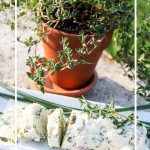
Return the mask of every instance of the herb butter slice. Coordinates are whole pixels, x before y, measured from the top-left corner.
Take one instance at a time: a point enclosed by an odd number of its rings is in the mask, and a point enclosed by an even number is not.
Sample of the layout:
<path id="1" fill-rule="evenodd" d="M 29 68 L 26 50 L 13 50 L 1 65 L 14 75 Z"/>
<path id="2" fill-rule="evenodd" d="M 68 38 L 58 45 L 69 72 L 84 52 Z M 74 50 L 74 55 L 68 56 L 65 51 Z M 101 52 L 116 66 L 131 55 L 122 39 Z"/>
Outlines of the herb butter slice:
<path id="1" fill-rule="evenodd" d="M 8 110 L 2 114 L 0 116 L 0 141 L 7 142 L 14 142 L 15 140 L 15 109 L 13 108 L 9 110 Z M 23 109 L 17 109 L 17 118 L 18 120 L 17 125 L 19 129 L 19 127 L 20 121 L 19 121 L 22 116 Z"/>
<path id="2" fill-rule="evenodd" d="M 23 112 L 21 121 L 20 129 L 18 129 L 20 134 L 20 137 L 24 137 L 30 140 L 37 141 L 44 141 L 42 140 L 46 139 L 47 129 L 46 130 L 47 122 L 47 118 L 48 110 L 44 107 L 38 104 L 34 103 L 35 104 L 32 104 L 26 107 Z"/>
<path id="3" fill-rule="evenodd" d="M 128 124 L 121 128 L 117 128 L 116 125 L 113 124 L 113 120 L 108 118 L 104 118 L 101 116 L 97 118 L 90 118 L 87 123 L 85 127 L 80 134 L 76 139 L 75 149 L 78 150 L 82 149 L 83 150 L 93 149 L 96 150 L 102 149 L 103 150 L 134 150 L 134 129 L 134 125 L 130 125 Z M 138 132 L 137 130 L 138 136 L 137 150 L 149 150 L 146 139 L 146 135 L 143 130 L 145 129 L 142 127 L 138 127 Z"/>
<path id="4" fill-rule="evenodd" d="M 50 148 L 60 148 L 60 147 L 62 140 L 65 129 L 66 123 L 65 118 L 63 114 L 63 110 L 61 109 L 52 109 L 54 110 L 50 110 L 48 116 L 48 120 L 47 129 L 48 135 L 47 133 L 48 137 L 47 136 L 48 140 L 48 144 Z"/>
<path id="5" fill-rule="evenodd" d="M 64 136 L 64 139 L 62 144 L 62 148 L 65 149 L 71 150 L 75 149 L 76 143 L 76 138 L 79 137 L 81 133 L 84 129 L 86 124 L 87 124 L 88 118 L 88 114 L 84 112 L 80 111 L 73 110 L 70 116 L 69 122 L 67 127 L 66 132 Z"/>
<path id="6" fill-rule="evenodd" d="M 15 138 L 15 111 L 11 111 L 13 110 L 6 112 L 0 116 L 0 140 L 6 142 L 14 142 Z"/>
<path id="7" fill-rule="evenodd" d="M 70 118 L 70 119 L 66 133 L 64 139 L 62 146 L 64 150 L 111 150 L 134 150 L 134 125 L 129 124 L 125 124 L 123 127 L 119 128 L 114 124 L 113 120 L 109 118 L 105 118 L 102 116 L 89 118 L 87 113 L 86 112 L 76 111 L 72 111 Z M 138 137 L 137 150 L 149 150 L 148 144 L 147 141 L 145 128 L 140 126 L 139 125 L 137 133 Z"/>

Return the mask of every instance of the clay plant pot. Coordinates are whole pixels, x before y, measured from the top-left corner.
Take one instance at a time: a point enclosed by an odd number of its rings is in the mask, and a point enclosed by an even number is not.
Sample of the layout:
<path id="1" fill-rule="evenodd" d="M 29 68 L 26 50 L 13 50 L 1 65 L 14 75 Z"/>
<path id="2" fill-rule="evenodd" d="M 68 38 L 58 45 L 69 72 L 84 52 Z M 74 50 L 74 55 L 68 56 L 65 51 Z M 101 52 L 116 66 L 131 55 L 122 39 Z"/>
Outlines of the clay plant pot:
<path id="1" fill-rule="evenodd" d="M 95 71 L 90 81 L 83 87 L 79 89 L 74 90 L 70 90 L 64 89 L 60 87 L 50 80 L 48 76 L 46 75 L 49 73 L 45 72 L 44 73 L 44 77 L 45 75 L 44 82 L 44 91 L 48 93 L 50 93 L 62 95 L 74 97 L 78 97 L 84 94 L 89 91 L 96 85 L 98 79 L 98 75 Z M 34 89 L 40 90 L 40 89 L 39 85 L 35 84 L 37 83 L 32 80 L 30 80 L 32 85 L 36 88 Z M 27 67 L 27 72 L 31 73 L 33 74 L 35 70 L 33 69 L 35 68 L 30 67 L 28 69 Z M 41 63 L 41 61 L 39 60 L 37 61 Z"/>
<path id="2" fill-rule="evenodd" d="M 58 72 L 51 76 L 49 76 L 50 80 L 62 88 L 67 89 L 73 90 L 74 89 L 78 89 L 84 87 L 86 84 L 92 77 L 94 73 L 96 65 L 104 49 L 106 49 L 109 45 L 111 41 L 112 37 L 112 32 L 109 32 L 105 34 L 106 38 L 102 40 L 102 43 L 94 50 L 88 56 L 87 54 L 87 59 L 90 64 L 83 64 L 79 65 L 72 69 L 66 69 Z M 69 46 L 74 50 L 80 48 L 81 48 L 82 45 L 79 39 L 80 35 L 75 34 L 71 34 L 59 31 L 48 26 L 44 23 L 42 23 L 42 27 L 46 32 L 50 33 L 50 36 L 47 38 L 42 37 L 42 38 L 44 49 L 46 59 L 54 59 L 56 63 L 58 61 L 57 54 L 58 51 L 63 49 L 62 45 L 60 43 L 63 37 L 67 37 L 70 44 Z M 89 50 L 93 49 L 93 47 L 94 46 L 90 45 L 88 47 Z M 87 40 L 93 36 L 95 35 L 89 35 L 88 37 L 87 35 Z M 94 38 L 100 38 L 98 37 L 94 36 L 96 37 Z"/>

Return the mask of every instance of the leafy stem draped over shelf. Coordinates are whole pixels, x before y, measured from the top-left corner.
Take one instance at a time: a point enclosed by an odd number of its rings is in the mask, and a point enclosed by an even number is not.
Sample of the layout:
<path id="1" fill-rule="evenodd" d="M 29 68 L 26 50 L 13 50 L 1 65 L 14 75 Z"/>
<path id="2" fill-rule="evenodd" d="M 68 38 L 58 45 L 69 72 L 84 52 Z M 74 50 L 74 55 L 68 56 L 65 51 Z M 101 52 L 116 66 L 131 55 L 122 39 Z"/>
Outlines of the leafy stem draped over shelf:
<path id="1" fill-rule="evenodd" d="M 63 50 L 59 50 L 58 55 L 58 62 L 55 62 L 53 59 L 47 60 L 46 59 L 42 60 L 42 64 L 37 62 L 41 61 L 41 58 L 35 54 L 35 56 L 30 56 L 27 60 L 27 65 L 34 68 L 35 70 L 33 74 L 27 73 L 30 78 L 36 82 L 40 86 L 42 91 L 44 92 L 43 84 L 44 78 L 44 71 L 49 72 L 52 76 L 55 72 L 60 71 L 66 68 L 72 69 L 73 68 L 80 64 L 85 64 L 89 63 L 86 58 L 91 51 L 87 47 L 88 44 L 94 45 L 92 51 L 96 47 L 101 44 L 102 39 L 106 38 L 105 33 L 109 31 L 113 31 L 117 29 L 121 34 L 123 40 L 126 41 L 128 34 L 130 32 L 130 27 L 133 21 L 134 17 L 133 2 L 129 0 L 77 0 L 34 0 L 30 1 L 26 0 L 21 0 L 17 2 L 20 7 L 18 15 L 21 16 L 26 16 L 29 14 L 35 22 L 35 26 L 31 27 L 34 31 L 37 36 L 37 39 L 34 39 L 32 36 L 24 41 L 19 36 L 17 41 L 23 42 L 28 48 L 29 53 L 41 39 L 41 35 L 44 35 L 46 38 L 50 36 L 51 33 L 46 33 L 41 26 L 42 21 L 51 27 L 68 33 L 75 34 L 80 34 L 80 40 L 82 44 L 82 47 L 74 51 L 70 47 L 68 40 L 64 38 L 60 41 L 63 47 Z M 86 36 L 91 34 L 97 36 L 102 37 L 98 41 L 95 37 L 87 41 Z M 73 56 L 78 54 L 78 59 Z"/>

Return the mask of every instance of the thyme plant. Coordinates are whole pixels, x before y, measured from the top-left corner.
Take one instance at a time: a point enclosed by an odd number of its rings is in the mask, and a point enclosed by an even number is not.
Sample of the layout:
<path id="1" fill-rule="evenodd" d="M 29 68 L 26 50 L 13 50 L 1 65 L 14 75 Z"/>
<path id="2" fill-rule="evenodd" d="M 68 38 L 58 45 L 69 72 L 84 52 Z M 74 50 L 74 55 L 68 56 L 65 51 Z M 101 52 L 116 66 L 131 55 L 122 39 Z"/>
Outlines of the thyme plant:
<path id="1" fill-rule="evenodd" d="M 18 0 L 18 17 L 24 17 L 28 16 L 35 22 L 35 26 L 28 27 L 35 32 L 36 38 L 31 36 L 25 40 L 18 36 L 18 41 L 24 43 L 28 48 L 28 52 L 35 50 L 36 52 L 36 46 L 41 40 L 41 35 L 44 35 L 46 37 L 50 36 L 50 33 L 46 33 L 41 27 L 42 22 L 53 28 L 66 32 L 74 34 L 80 34 L 80 40 L 82 44 L 81 48 L 74 51 L 70 48 L 69 44 L 68 39 L 64 38 L 59 42 L 63 45 L 63 49 L 58 52 L 58 62 L 56 62 L 52 59 L 48 60 L 40 58 L 40 56 L 34 55 L 29 55 L 29 58 L 27 60 L 27 66 L 34 67 L 35 70 L 33 74 L 27 73 L 30 78 L 36 82 L 40 86 L 42 91 L 44 92 L 43 84 L 44 80 L 44 72 L 47 71 L 51 75 L 58 71 L 60 71 L 67 68 L 71 69 L 80 64 L 85 64 L 89 63 L 86 56 L 95 48 L 101 44 L 102 39 L 106 38 L 104 33 L 111 31 L 116 35 L 117 32 L 117 43 L 119 43 L 118 59 L 120 63 L 126 63 L 126 65 L 131 74 L 127 76 L 134 78 L 133 77 L 132 70 L 134 66 L 133 34 L 134 32 L 132 28 L 134 17 L 134 1 L 126 0 L 69 0 L 31 0 L 33 1 L 25 0 Z M 1 10 L 6 10 L 4 9 L 12 5 L 12 0 L 7 3 L 1 0 L 0 5 Z M 86 35 L 92 34 L 101 37 L 100 41 L 92 38 L 86 41 Z M 93 49 L 89 51 L 87 44 L 93 45 Z M 78 55 L 80 59 L 75 59 L 73 55 Z M 14 25 L 12 24 L 12 30 Z"/>
<path id="2" fill-rule="evenodd" d="M 139 1 L 138 6 L 138 16 L 137 39 L 137 72 L 138 80 L 139 78 L 137 85 L 138 83 L 138 93 L 148 101 L 150 101 L 150 15 L 149 17 L 150 11 L 150 2 L 149 0 L 145 0 L 144 4 L 143 1 Z"/>
<path id="3" fill-rule="evenodd" d="M 33 80 L 41 87 L 41 91 L 44 92 L 43 84 L 44 80 L 44 73 L 45 71 L 52 75 L 56 72 L 67 68 L 71 69 L 80 64 L 85 64 L 89 63 L 86 58 L 89 53 L 95 48 L 101 44 L 102 39 L 106 38 L 105 35 L 106 32 L 118 30 L 122 35 L 126 35 L 129 31 L 129 28 L 133 21 L 134 15 L 133 4 L 134 2 L 129 0 L 125 1 L 125 0 L 118 1 L 118 0 L 61 0 L 51 0 L 53 1 L 45 0 L 34 0 L 30 1 L 26 0 L 22 0 L 18 2 L 19 7 L 18 16 L 26 16 L 29 14 L 29 10 L 32 14 L 32 19 L 35 23 L 35 26 L 30 28 L 35 32 L 36 36 L 37 34 L 37 39 L 30 37 L 24 41 L 19 36 L 17 41 L 23 42 L 28 48 L 29 53 L 35 46 L 41 39 L 41 35 L 44 35 L 46 37 L 50 36 L 50 33 L 47 33 L 41 29 L 41 23 L 43 22 L 49 26 L 56 29 L 69 33 L 76 34 L 80 34 L 80 40 L 82 44 L 81 48 L 75 50 L 75 51 L 70 48 L 69 43 L 67 38 L 63 38 L 60 42 L 64 48 L 58 52 L 57 56 L 58 58 L 58 62 L 52 59 L 48 60 L 40 58 L 41 57 L 36 55 L 30 56 L 27 60 L 27 66 L 34 67 L 35 70 L 33 74 L 27 73 L 29 77 Z M 86 38 L 88 34 L 92 34 L 101 37 L 100 41 L 92 38 L 87 41 Z M 88 44 L 90 44 L 94 47 L 90 51 L 87 46 Z M 78 55 L 78 59 L 75 59 L 74 55 Z"/>
<path id="4" fill-rule="evenodd" d="M 137 93 L 148 101 L 150 101 L 150 58 L 149 60 L 150 52 L 150 16 L 149 18 L 150 10 L 150 1 L 147 0 L 143 1 L 139 0 L 138 2 L 137 23 L 137 72 L 137 76 L 138 80 L 137 85 L 138 86 Z M 133 35 L 134 29 L 134 24 L 130 24 L 132 25 L 128 28 L 129 32 L 126 34 L 120 34 L 119 31 L 115 31 L 114 35 L 114 39 L 110 48 L 109 51 L 113 56 L 123 67 L 126 75 L 127 75 L 133 82 L 135 78 L 134 69 L 134 33 Z M 112 49 L 113 47 L 114 51 L 112 52 L 111 48 Z"/>

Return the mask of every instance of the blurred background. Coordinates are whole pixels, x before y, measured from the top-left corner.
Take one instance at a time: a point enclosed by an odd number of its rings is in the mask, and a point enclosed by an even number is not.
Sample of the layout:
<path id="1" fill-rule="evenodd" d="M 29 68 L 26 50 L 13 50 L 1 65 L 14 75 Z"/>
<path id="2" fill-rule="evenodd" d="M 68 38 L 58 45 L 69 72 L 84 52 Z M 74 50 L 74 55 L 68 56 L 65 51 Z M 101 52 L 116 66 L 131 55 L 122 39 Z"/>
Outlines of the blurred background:
<path id="1" fill-rule="evenodd" d="M 13 14 L 11 10 L 7 9 L 9 10 L 4 11 L 0 11 L 0 82 L 3 82 L 14 86 L 15 82 L 15 44 L 14 40 L 15 36 L 13 31 L 12 31 L 10 27 L 10 23 L 9 20 L 6 19 L 7 17 L 11 19 L 10 20 L 13 18 Z M 13 24 L 12 27 L 13 29 Z"/>

